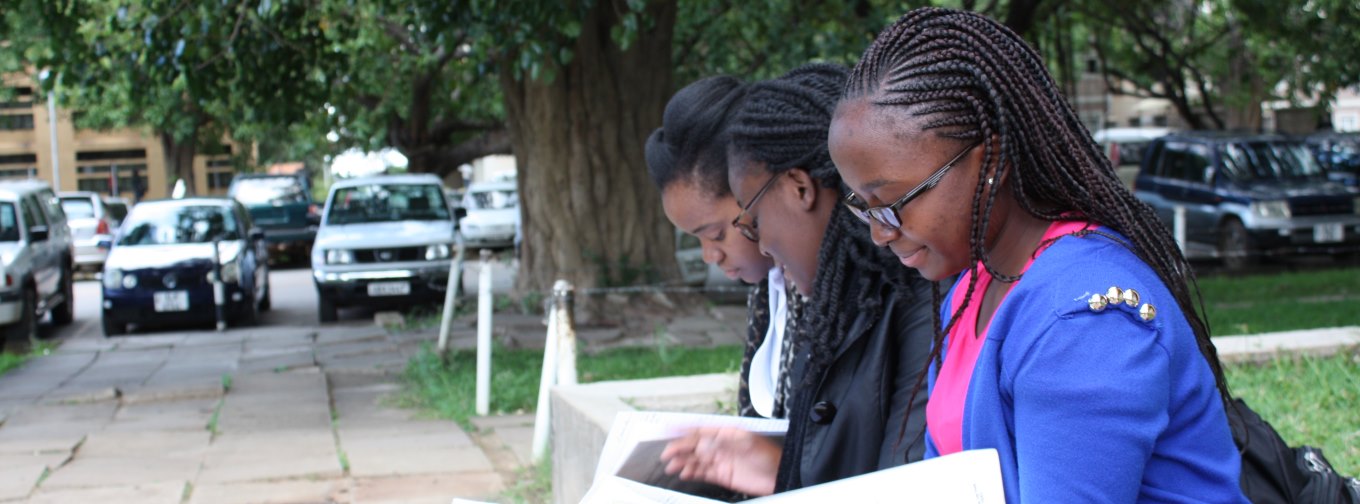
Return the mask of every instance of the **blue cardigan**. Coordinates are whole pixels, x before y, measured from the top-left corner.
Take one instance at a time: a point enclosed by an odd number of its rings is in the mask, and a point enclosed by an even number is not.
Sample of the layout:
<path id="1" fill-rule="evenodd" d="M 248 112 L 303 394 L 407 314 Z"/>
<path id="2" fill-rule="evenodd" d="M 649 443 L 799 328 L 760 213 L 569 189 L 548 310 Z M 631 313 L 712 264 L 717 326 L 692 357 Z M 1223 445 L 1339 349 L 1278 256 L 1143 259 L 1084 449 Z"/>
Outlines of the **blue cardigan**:
<path id="1" fill-rule="evenodd" d="M 1232 438 L 1215 380 L 1175 299 L 1153 270 L 1122 243 L 1098 234 L 1061 237 L 1040 255 L 995 311 L 968 387 L 962 429 L 964 449 L 995 448 L 999 451 L 1007 503 L 1113 502 L 1247 502 L 1239 488 L 1240 457 Z M 1113 303 L 1097 311 L 1088 303 L 1093 294 L 1105 294 L 1111 286 L 1135 290 L 1141 297 L 1137 307 Z M 1152 305 L 1157 314 L 1145 322 L 1138 312 L 1143 304 Z M 939 455 L 928 434 L 926 458 Z M 942 320 L 948 321 L 949 299 L 943 305 Z M 965 291 L 957 283 L 948 298 Z M 1106 227 L 1098 231 L 1118 236 Z"/>

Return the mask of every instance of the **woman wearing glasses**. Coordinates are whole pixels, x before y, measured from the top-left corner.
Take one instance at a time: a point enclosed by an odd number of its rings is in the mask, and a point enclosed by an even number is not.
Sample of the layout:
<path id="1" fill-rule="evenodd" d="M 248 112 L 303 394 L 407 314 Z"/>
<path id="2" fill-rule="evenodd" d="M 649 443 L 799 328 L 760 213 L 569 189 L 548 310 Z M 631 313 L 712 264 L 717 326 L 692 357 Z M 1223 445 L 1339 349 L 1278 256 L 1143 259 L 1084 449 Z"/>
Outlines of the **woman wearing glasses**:
<path id="1" fill-rule="evenodd" d="M 792 289 L 785 289 L 783 275 L 768 257 L 762 255 L 754 243 L 742 237 L 730 224 L 741 211 L 728 186 L 726 161 L 727 129 L 731 117 L 747 93 L 749 87 L 732 77 L 718 76 L 694 82 L 677 93 L 668 103 L 663 115 L 663 125 L 650 136 L 645 149 L 649 174 L 661 192 L 664 212 L 673 224 L 700 240 L 704 262 L 718 266 L 727 276 L 755 285 L 748 298 L 748 329 L 738 393 L 738 409 L 743 416 L 784 418 L 787 398 L 791 392 L 790 371 L 794 354 L 789 347 L 793 339 L 785 336 L 796 328 L 803 301 Z"/>
<path id="2" fill-rule="evenodd" d="M 921 379 L 932 333 L 931 283 L 896 263 L 896 258 L 872 243 L 864 226 L 842 204 L 841 183 L 826 149 L 827 126 L 848 73 L 844 67 L 818 64 L 801 67 L 780 78 L 754 84 L 733 125 L 728 160 L 730 187 L 744 209 L 731 224 L 784 268 L 787 279 L 800 293 L 810 296 L 803 331 L 797 332 L 795 346 L 799 353 L 789 414 L 789 430 L 781 446 L 739 429 L 699 429 L 671 443 L 663 454 L 670 471 L 686 479 L 701 479 L 752 495 L 795 489 L 870 472 L 921 458 L 925 394 L 911 398 L 911 387 Z"/>
<path id="3" fill-rule="evenodd" d="M 942 304 L 931 356 L 928 457 L 981 447 L 999 450 L 1007 502 L 1244 502 L 1237 483 L 1241 463 L 1224 415 L 1228 390 L 1206 324 L 1192 303 L 1193 272 L 1154 212 L 1127 190 L 1047 73 L 1040 57 L 1019 37 L 996 22 L 971 13 L 936 9 L 911 11 L 879 35 L 852 74 L 830 130 L 830 152 L 852 194 L 847 203 L 868 225 L 873 239 L 899 257 L 901 264 L 933 280 L 964 272 Z"/>

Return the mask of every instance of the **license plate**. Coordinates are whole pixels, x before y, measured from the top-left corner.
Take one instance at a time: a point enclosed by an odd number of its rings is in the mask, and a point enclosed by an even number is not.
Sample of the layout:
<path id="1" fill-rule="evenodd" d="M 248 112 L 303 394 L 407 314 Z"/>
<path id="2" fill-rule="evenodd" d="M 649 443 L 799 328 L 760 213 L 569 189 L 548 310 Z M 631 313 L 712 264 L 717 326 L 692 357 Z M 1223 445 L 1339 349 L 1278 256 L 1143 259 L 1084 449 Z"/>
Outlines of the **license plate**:
<path id="1" fill-rule="evenodd" d="M 1334 243 L 1344 241 L 1344 226 L 1340 223 L 1330 223 L 1328 224 L 1321 224 L 1315 225 L 1313 229 L 1314 241 L 1318 243 Z"/>
<path id="2" fill-rule="evenodd" d="M 410 291 L 410 284 L 407 282 L 378 282 L 368 284 L 367 289 L 368 295 L 372 297 L 409 295 Z"/>
<path id="3" fill-rule="evenodd" d="M 187 291 L 163 291 L 153 293 L 154 308 L 156 312 L 172 312 L 187 311 L 189 308 L 189 297 Z"/>

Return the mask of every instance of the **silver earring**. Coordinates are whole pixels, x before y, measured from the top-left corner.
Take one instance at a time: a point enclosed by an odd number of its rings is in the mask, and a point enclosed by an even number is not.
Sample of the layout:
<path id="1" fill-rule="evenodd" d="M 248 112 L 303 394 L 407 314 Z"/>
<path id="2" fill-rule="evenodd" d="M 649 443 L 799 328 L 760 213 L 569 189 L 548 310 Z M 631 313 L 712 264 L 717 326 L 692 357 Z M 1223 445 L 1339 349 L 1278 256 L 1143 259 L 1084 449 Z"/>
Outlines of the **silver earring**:
<path id="1" fill-rule="evenodd" d="M 987 184 L 992 186 L 993 182 L 993 177 L 989 177 L 987 180 Z"/>

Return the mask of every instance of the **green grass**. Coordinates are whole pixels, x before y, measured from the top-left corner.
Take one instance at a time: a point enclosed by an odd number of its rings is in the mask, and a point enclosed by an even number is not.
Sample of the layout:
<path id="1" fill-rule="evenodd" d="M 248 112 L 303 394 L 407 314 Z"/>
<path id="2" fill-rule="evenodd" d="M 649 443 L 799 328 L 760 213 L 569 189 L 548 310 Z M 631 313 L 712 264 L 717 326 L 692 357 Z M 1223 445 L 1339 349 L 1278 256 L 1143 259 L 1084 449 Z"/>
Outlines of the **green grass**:
<path id="1" fill-rule="evenodd" d="M 1360 364 L 1360 354 L 1346 354 L 1327 358 L 1307 357 L 1278 359 L 1265 365 L 1245 364 L 1229 366 L 1226 370 L 1231 392 L 1244 400 L 1278 431 L 1283 439 L 1292 446 L 1305 445 L 1320 447 L 1339 474 L 1352 477 L 1360 476 Z"/>
<path id="2" fill-rule="evenodd" d="M 1278 331 L 1360 325 L 1360 275 L 1360 268 L 1337 268 L 1325 270 L 1233 277 L 1220 276 L 1199 279 L 1199 283 L 1205 304 L 1208 320 L 1215 335 L 1253 334 Z"/>
<path id="3" fill-rule="evenodd" d="M 578 378 L 581 383 L 738 371 L 742 350 L 735 346 L 696 348 L 659 346 L 655 348 L 616 349 L 578 357 Z M 468 418 L 474 414 L 476 355 L 474 351 L 462 351 L 451 353 L 447 366 L 428 345 L 409 363 L 404 375 L 408 385 L 406 392 L 398 401 L 400 405 L 428 409 L 440 417 L 455 420 L 465 428 L 471 428 Z M 495 414 L 512 414 L 532 412 L 536 406 L 542 359 L 542 350 L 509 350 L 498 347 L 493 349 L 491 412 Z"/>
<path id="4" fill-rule="evenodd" d="M 544 462 L 532 466 L 522 467 L 517 471 L 514 484 L 502 492 L 497 501 L 512 504 L 538 504 L 550 502 L 552 495 L 552 470 L 551 456 L 545 458 Z"/>

